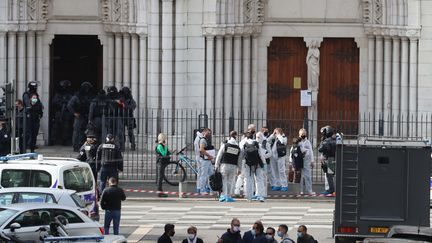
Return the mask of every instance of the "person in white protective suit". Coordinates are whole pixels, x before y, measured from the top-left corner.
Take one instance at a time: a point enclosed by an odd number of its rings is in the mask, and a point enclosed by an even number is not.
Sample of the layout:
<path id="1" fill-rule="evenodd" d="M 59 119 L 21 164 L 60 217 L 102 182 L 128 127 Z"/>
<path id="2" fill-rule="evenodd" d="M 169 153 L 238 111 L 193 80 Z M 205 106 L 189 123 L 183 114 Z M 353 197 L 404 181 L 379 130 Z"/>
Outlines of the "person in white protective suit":
<path id="1" fill-rule="evenodd" d="M 287 142 L 287 138 L 283 132 L 282 128 L 275 128 L 273 133 L 268 140 L 272 142 L 272 158 L 270 162 L 271 164 L 271 168 L 274 179 L 273 184 L 271 188 L 274 191 L 288 191 L 288 183 L 286 171 L 286 156 L 287 152 L 286 150 Z"/>
<path id="2" fill-rule="evenodd" d="M 266 179 L 264 167 L 265 163 L 264 150 L 260 144 L 253 138 L 253 134 L 250 132 L 246 132 L 246 140 L 243 146 L 239 146 L 245 159 L 245 166 L 244 175 L 246 180 L 245 183 L 245 197 L 248 201 L 251 200 L 258 200 L 264 203 L 265 199 L 265 179 Z M 254 192 L 254 185 L 255 187 L 255 195 Z"/>
<path id="3" fill-rule="evenodd" d="M 266 151 L 266 156 L 265 154 L 266 162 L 267 166 L 266 167 L 268 184 L 273 185 L 274 183 L 274 177 L 272 173 L 271 165 L 270 160 L 271 162 L 272 156 L 271 142 L 272 141 L 268 140 L 269 135 L 269 131 L 268 127 L 264 126 L 260 130 L 264 137 L 262 143 L 263 147 Z"/>
<path id="4" fill-rule="evenodd" d="M 264 174 L 265 179 L 264 180 L 265 184 L 264 191 L 264 197 L 267 197 L 267 186 L 270 173 L 268 172 L 270 169 L 269 163 L 270 159 L 272 156 L 272 152 L 270 143 L 268 143 L 265 136 L 262 132 L 258 132 L 256 135 L 256 139 L 262 148 L 264 153 L 264 157 L 266 161 L 266 163 L 264 163 L 264 168 L 263 168 L 265 173 Z"/>
<path id="5" fill-rule="evenodd" d="M 244 186 L 245 180 L 244 171 L 245 173 L 245 168 L 244 161 L 242 161 L 241 172 L 238 176 L 237 179 L 235 187 L 235 192 L 234 192 L 236 197 L 240 197 L 242 188 Z M 255 124 L 249 124 L 248 127 L 247 132 L 251 132 L 254 135 L 256 131 L 256 127 Z M 244 146 L 245 140 L 246 142 L 246 138 L 244 135 L 239 143 L 240 148 L 241 147 Z M 243 190 L 244 192 L 244 187 Z"/>
<path id="6" fill-rule="evenodd" d="M 204 128 L 202 133 L 203 137 L 201 138 L 199 142 L 200 150 L 200 175 L 199 179 L 200 191 L 201 194 L 207 194 L 211 191 L 210 190 L 207 186 L 209 177 L 214 173 L 212 163 L 213 159 L 214 161 L 215 153 L 214 147 L 211 143 L 211 135 L 212 131 L 208 128 Z"/>
<path id="7" fill-rule="evenodd" d="M 303 167 L 301 170 L 301 178 L 300 182 L 301 194 L 307 194 L 311 195 L 315 194 L 312 189 L 312 170 L 314 166 L 314 156 L 311 142 L 309 141 L 307 137 L 307 133 L 306 129 L 302 128 L 299 131 L 299 138 L 301 138 L 301 140 L 299 144 L 301 151 L 304 155 L 303 162 Z"/>
<path id="8" fill-rule="evenodd" d="M 200 149 L 199 142 L 200 140 L 203 136 L 201 132 L 201 130 L 200 130 L 196 132 L 196 135 L 193 146 L 194 144 L 195 157 L 196 155 L 195 160 L 197 164 L 196 166 L 198 174 L 197 175 L 196 188 L 196 192 L 199 193 L 201 187 L 199 182 L 200 182 L 199 178 L 201 177 L 200 168 Z"/>
<path id="9" fill-rule="evenodd" d="M 219 199 L 220 202 L 234 202 L 235 200 L 231 197 L 233 194 L 236 181 L 236 177 L 238 173 L 241 169 L 241 162 L 242 160 L 240 155 L 241 151 L 239 146 L 236 140 L 238 135 L 237 131 L 231 131 L 228 140 L 222 143 L 216 158 L 215 165 L 215 169 L 221 172 L 223 185 L 221 195 Z"/>

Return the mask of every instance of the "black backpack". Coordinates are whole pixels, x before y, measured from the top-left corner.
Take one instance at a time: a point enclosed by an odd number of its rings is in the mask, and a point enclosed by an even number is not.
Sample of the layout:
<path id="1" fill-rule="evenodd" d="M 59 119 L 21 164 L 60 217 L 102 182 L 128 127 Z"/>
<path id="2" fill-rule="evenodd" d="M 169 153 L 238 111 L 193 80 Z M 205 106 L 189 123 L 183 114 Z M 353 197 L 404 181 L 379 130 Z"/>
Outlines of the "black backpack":
<path id="1" fill-rule="evenodd" d="M 214 174 L 209 177 L 209 185 L 212 191 L 219 192 L 223 191 L 222 190 L 223 185 L 222 178 L 222 174 L 216 170 Z"/>
<path id="2" fill-rule="evenodd" d="M 304 167 L 304 155 L 301 151 L 301 149 L 298 143 L 296 143 L 295 145 L 294 143 L 291 153 L 291 158 L 293 162 L 293 165 L 296 171 L 298 171 Z"/>
<path id="3" fill-rule="evenodd" d="M 284 144 L 278 140 L 277 139 L 276 146 L 276 150 L 279 158 L 286 156 L 287 152 L 287 148 L 286 144 Z"/>
<path id="4" fill-rule="evenodd" d="M 255 141 L 251 144 L 246 142 L 244 146 L 244 151 L 245 155 L 246 165 L 251 166 L 256 166 L 260 164 L 261 164 L 261 159 L 259 155 L 259 145 L 257 141 Z"/>

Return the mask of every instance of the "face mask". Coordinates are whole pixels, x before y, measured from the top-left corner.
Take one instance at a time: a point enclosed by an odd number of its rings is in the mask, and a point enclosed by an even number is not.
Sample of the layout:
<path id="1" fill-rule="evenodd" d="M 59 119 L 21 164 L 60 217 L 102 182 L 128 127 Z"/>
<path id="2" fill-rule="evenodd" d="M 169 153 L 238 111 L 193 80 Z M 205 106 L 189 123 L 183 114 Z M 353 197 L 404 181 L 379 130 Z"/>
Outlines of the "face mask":
<path id="1" fill-rule="evenodd" d="M 300 136 L 302 139 L 304 139 L 308 136 L 305 135 Z"/>
<path id="2" fill-rule="evenodd" d="M 256 235 L 256 231 L 257 230 L 253 229 L 252 228 L 251 233 L 254 237 Z"/>
<path id="3" fill-rule="evenodd" d="M 297 232 L 297 236 L 300 238 L 304 237 L 303 236 L 303 233 L 301 232 Z"/>
<path id="4" fill-rule="evenodd" d="M 270 235 L 266 235 L 266 237 L 268 240 L 272 240 L 274 238 Z"/>
<path id="5" fill-rule="evenodd" d="M 33 105 L 37 103 L 38 99 L 37 98 L 33 98 L 32 97 L 31 102 Z"/>
<path id="6" fill-rule="evenodd" d="M 277 234 L 279 237 L 283 237 L 284 235 L 285 234 L 280 231 L 278 231 Z"/>
<path id="7" fill-rule="evenodd" d="M 238 226 L 234 226 L 232 229 L 232 231 L 236 233 L 239 232 L 240 232 L 240 227 Z"/>
<path id="8" fill-rule="evenodd" d="M 188 234 L 188 236 L 189 240 L 193 240 L 195 238 L 195 234 Z"/>
<path id="9" fill-rule="evenodd" d="M 265 132 L 262 134 L 266 137 L 268 137 L 269 133 L 270 132 Z"/>

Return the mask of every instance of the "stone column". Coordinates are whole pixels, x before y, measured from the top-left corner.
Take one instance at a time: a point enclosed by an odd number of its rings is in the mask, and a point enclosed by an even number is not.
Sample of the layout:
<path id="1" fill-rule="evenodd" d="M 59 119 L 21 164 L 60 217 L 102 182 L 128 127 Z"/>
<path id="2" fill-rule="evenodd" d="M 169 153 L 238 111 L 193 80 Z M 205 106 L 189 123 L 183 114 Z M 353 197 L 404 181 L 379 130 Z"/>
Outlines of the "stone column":
<path id="1" fill-rule="evenodd" d="M 148 108 L 147 107 L 147 95 L 148 97 L 147 90 L 147 36 L 143 35 L 139 35 L 139 69 L 138 67 L 139 74 L 139 97 L 134 97 L 139 105 L 140 110 Z"/>
<path id="2" fill-rule="evenodd" d="M 401 135 L 399 130 L 400 124 L 400 102 L 399 104 L 400 98 L 400 61 L 400 38 L 393 38 L 392 65 L 392 84 L 391 99 L 392 107 L 391 114 L 393 118 L 393 124 L 392 135 L 399 136 Z"/>
<path id="3" fill-rule="evenodd" d="M 255 111 L 255 115 L 257 111 L 258 113 L 258 101 L 257 97 L 259 97 L 258 86 L 258 36 L 253 35 L 252 38 L 252 61 L 251 59 L 252 65 L 251 79 L 252 83 L 252 92 L 251 90 L 252 96 L 252 101 L 251 106 Z"/>
<path id="4" fill-rule="evenodd" d="M 102 88 L 106 87 L 109 83 L 108 74 L 108 41 L 107 36 L 104 36 L 98 35 L 98 40 L 99 40 L 102 47 Z"/>
<path id="5" fill-rule="evenodd" d="M 44 39 L 42 45 L 42 71 L 43 75 L 41 85 L 41 100 L 43 104 L 48 104 L 49 104 L 49 100 L 50 80 L 51 82 L 50 75 L 50 45 L 54 39 L 54 35 L 44 35 Z M 45 105 L 44 110 L 44 115 L 41 121 L 41 128 L 43 135 L 43 137 L 45 144 L 48 144 L 49 132 L 50 134 L 49 125 L 49 117 L 50 107 L 49 105 Z"/>
<path id="6" fill-rule="evenodd" d="M 160 44 L 159 40 L 160 32 L 159 26 L 160 22 L 159 17 L 159 0 L 151 0 L 150 5 L 151 5 L 150 12 L 149 34 L 148 41 L 148 65 L 149 69 L 148 74 L 148 108 L 154 108 L 159 109 L 161 104 L 160 103 L 160 62 Z"/>
<path id="7" fill-rule="evenodd" d="M 415 123 L 418 119 L 417 115 L 417 87 L 418 85 L 417 68 L 418 43 L 418 39 L 410 39 L 409 52 L 409 111 L 410 117 L 414 117 L 410 122 L 410 136 L 418 136 L 418 128 Z"/>
<path id="8" fill-rule="evenodd" d="M 42 81 L 43 79 L 43 69 L 42 65 L 43 53 L 42 54 L 43 47 L 42 49 L 43 43 L 43 32 L 39 32 L 41 31 L 37 32 L 36 33 L 36 78 L 38 81 Z"/>
<path id="9" fill-rule="evenodd" d="M 232 57 L 233 59 L 232 46 L 233 48 L 232 36 L 226 36 L 225 39 L 224 52 L 225 50 L 224 59 L 224 66 L 225 64 L 224 71 L 224 106 L 223 104 L 224 112 L 225 114 L 229 114 L 232 112 L 233 108 L 233 81 L 232 72 L 233 62 Z"/>
<path id="10" fill-rule="evenodd" d="M 216 112 L 220 112 L 223 108 L 223 101 L 224 97 L 223 90 L 223 47 L 224 36 L 217 36 L 216 39 L 216 58 L 215 63 L 216 61 L 215 74 L 215 106 Z"/>
<path id="11" fill-rule="evenodd" d="M 408 59 L 409 61 L 408 53 L 409 43 L 407 38 L 403 37 L 401 40 L 401 81 L 400 96 L 401 116 L 402 124 L 401 131 L 403 136 L 408 136 L 408 131 L 409 125 L 408 127 L 409 105 L 409 78 Z"/>
<path id="12" fill-rule="evenodd" d="M 173 92 L 173 14 L 173 0 L 162 0 L 162 88 L 162 109 L 172 109 L 173 105 L 173 95 L 175 95 Z"/>
<path id="13" fill-rule="evenodd" d="M 373 36 L 368 36 L 368 112 L 367 117 L 370 117 L 373 121 L 375 115 L 374 111 L 375 99 L 374 95 L 375 89 L 375 37 Z M 373 134 L 373 128 L 372 131 L 368 131 L 372 134 Z"/>
<path id="14" fill-rule="evenodd" d="M 138 37 L 136 34 L 132 34 L 131 39 L 131 68 L 131 82 L 130 86 L 133 97 L 136 101 L 139 99 L 139 87 L 138 74 L 139 52 L 138 41 Z"/>
<path id="15" fill-rule="evenodd" d="M 121 88 L 123 82 L 122 81 L 122 40 L 122 36 L 120 33 L 115 35 L 115 85 L 118 89 Z"/>
<path id="16" fill-rule="evenodd" d="M 108 57 L 107 64 L 108 65 L 107 76 L 108 86 L 112 86 L 115 85 L 115 73 L 114 58 L 115 56 L 114 51 L 115 47 L 114 36 L 112 33 L 108 33 L 107 38 L 107 42 L 108 54 L 107 59 Z"/>
<path id="17" fill-rule="evenodd" d="M 376 128 L 375 132 L 378 133 L 379 129 L 379 126 L 378 121 L 382 118 L 383 106 L 383 60 L 383 41 L 382 37 L 378 36 L 376 38 L 376 45 L 375 50 L 376 48 L 375 75 L 375 118 Z"/>
<path id="18" fill-rule="evenodd" d="M 17 71 L 17 86 L 18 94 L 23 94 L 26 89 L 26 60 L 26 33 L 24 32 L 18 32 L 18 46 Z"/>
<path id="19" fill-rule="evenodd" d="M 6 32 L 0 32 L 0 85 L 4 85 L 5 83 L 9 82 L 6 75 L 7 73 L 7 67 L 6 65 L 7 61 L 6 56 L 7 51 L 6 42 Z"/>
<path id="20" fill-rule="evenodd" d="M 385 123 L 384 124 L 384 133 L 385 135 L 389 135 L 389 130 L 391 106 L 391 93 L 392 89 L 391 84 L 391 74 L 392 76 L 391 70 L 392 64 L 391 60 L 392 54 L 392 41 L 390 37 L 385 37 L 384 40 L 384 87 L 383 85 L 384 91 L 384 104 L 383 102 L 384 119 Z"/>
<path id="21" fill-rule="evenodd" d="M 233 68 L 233 104 L 234 114 L 238 119 L 238 113 L 241 109 L 241 103 L 242 105 L 241 96 L 241 92 L 242 94 L 241 87 L 241 64 L 242 42 L 242 37 L 240 36 L 234 36 L 234 50 L 233 63 L 234 61 Z"/>
<path id="22" fill-rule="evenodd" d="M 244 115 L 244 119 L 248 119 L 248 117 L 251 107 L 251 81 L 250 56 L 251 58 L 250 52 L 251 40 L 250 36 L 244 36 L 243 39 L 243 70 L 242 91 L 242 111 Z M 248 121 L 245 120 L 246 124 Z"/>
<path id="23" fill-rule="evenodd" d="M 215 88 L 214 57 L 214 40 L 215 40 L 214 36 L 207 36 L 206 39 L 206 89 L 205 94 L 206 92 L 205 99 L 206 99 L 205 106 L 206 113 L 207 113 L 213 110 L 215 106 Z"/>
<path id="24" fill-rule="evenodd" d="M 16 72 L 17 72 L 16 67 L 17 59 L 16 52 L 17 54 L 16 39 L 16 32 L 8 32 L 8 45 L 7 52 L 8 50 L 7 59 L 8 66 L 7 71 L 8 76 L 7 78 L 8 82 L 15 82 L 16 88 L 18 87 Z M 16 89 L 16 91 L 17 97 L 21 97 L 23 93 L 19 93 L 18 89 Z"/>
<path id="25" fill-rule="evenodd" d="M 185 56 L 187 52 L 187 35 L 186 31 L 187 13 L 187 9 L 188 0 L 176 0 L 175 3 L 175 46 L 174 54 L 175 60 L 173 74 L 175 87 L 174 91 L 175 95 L 175 100 L 173 103 L 173 109 L 180 109 L 189 108 L 188 104 L 192 101 L 189 98 L 189 94 L 199 94 L 196 96 L 202 97 L 200 101 L 202 106 L 202 99 L 204 96 L 204 92 L 205 86 L 203 82 L 196 84 L 196 90 L 193 90 L 193 92 L 187 92 L 190 91 L 184 88 L 187 87 L 187 62 Z M 200 49 L 202 54 L 190 61 L 197 61 L 197 59 L 203 64 L 205 59 L 204 54 L 205 49 Z M 195 51 L 189 55 L 192 56 L 197 52 Z M 204 69 L 204 64 L 202 65 L 201 69 Z M 206 40 L 201 40 L 203 44 Z"/>
<path id="26" fill-rule="evenodd" d="M 131 41 L 129 33 L 125 33 L 124 35 L 123 33 L 123 59 L 122 57 L 123 63 L 123 75 L 122 86 L 126 86 L 131 87 L 131 48 Z"/>
<path id="27" fill-rule="evenodd" d="M 36 50 L 36 33 L 33 31 L 28 31 L 27 34 L 27 76 L 26 81 L 36 80 L 35 58 Z"/>

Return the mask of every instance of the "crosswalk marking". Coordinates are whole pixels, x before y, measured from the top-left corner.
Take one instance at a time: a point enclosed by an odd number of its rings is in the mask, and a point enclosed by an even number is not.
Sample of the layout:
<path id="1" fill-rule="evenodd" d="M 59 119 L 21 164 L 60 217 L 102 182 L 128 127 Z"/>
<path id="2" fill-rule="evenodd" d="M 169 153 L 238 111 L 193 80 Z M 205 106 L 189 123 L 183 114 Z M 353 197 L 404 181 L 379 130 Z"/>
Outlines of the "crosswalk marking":
<path id="1" fill-rule="evenodd" d="M 127 242 L 134 243 L 139 242 L 147 233 L 151 231 L 153 227 L 148 225 L 142 225 L 136 229 L 127 239 Z"/>

